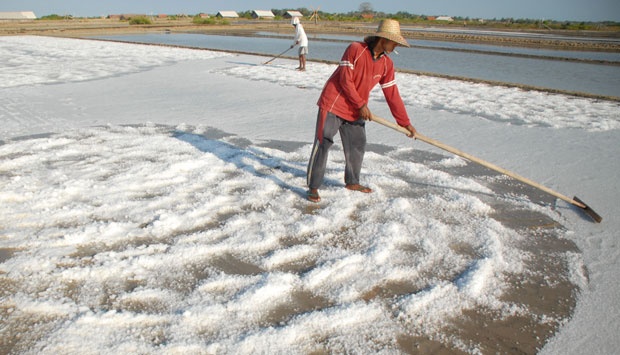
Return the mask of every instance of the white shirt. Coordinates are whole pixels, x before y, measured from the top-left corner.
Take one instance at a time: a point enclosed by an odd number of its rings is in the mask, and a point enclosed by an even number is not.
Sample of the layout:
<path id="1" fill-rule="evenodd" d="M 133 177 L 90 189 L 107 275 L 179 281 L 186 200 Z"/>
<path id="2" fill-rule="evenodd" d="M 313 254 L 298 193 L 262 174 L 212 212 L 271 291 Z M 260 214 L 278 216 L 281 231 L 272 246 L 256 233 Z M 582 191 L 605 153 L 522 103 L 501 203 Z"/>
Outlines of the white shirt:
<path id="1" fill-rule="evenodd" d="M 308 47 L 308 39 L 304 29 L 302 25 L 301 24 L 297 24 L 296 26 L 295 43 L 299 42 L 300 47 Z"/>

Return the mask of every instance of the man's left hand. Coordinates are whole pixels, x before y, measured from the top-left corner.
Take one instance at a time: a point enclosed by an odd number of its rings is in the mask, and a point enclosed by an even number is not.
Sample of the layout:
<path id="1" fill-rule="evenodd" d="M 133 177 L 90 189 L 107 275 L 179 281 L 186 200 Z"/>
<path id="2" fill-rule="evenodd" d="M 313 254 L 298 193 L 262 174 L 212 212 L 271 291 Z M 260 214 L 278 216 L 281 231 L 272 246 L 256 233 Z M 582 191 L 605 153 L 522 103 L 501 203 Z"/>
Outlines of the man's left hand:
<path id="1" fill-rule="evenodd" d="M 409 125 L 405 127 L 409 132 L 410 133 L 406 135 L 411 138 L 415 138 L 416 130 L 412 125 Z"/>

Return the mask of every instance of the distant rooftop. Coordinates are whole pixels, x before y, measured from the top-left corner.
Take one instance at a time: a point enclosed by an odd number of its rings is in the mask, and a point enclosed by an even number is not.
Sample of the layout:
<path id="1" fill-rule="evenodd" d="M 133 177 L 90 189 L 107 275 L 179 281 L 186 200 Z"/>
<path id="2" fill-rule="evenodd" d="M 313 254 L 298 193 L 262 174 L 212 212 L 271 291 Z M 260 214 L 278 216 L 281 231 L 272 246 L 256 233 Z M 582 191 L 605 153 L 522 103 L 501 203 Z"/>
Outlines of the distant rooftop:
<path id="1" fill-rule="evenodd" d="M 0 12 L 0 20 L 22 20 L 35 19 L 37 18 L 33 11 L 23 11 L 21 12 Z"/>

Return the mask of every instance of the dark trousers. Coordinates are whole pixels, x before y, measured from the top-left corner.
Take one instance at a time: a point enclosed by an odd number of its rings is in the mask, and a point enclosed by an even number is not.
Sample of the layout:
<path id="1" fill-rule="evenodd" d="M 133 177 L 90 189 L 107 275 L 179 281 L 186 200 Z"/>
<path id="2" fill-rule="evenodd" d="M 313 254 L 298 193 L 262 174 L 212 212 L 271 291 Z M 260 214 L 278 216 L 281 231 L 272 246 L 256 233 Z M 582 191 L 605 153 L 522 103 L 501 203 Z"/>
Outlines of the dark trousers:
<path id="1" fill-rule="evenodd" d="M 345 157 L 345 173 L 344 180 L 346 184 L 359 184 L 361 167 L 365 151 L 366 142 L 365 121 L 362 119 L 352 122 L 340 118 L 330 112 L 325 113 L 319 110 L 317 119 L 316 134 L 307 172 L 307 183 L 309 188 L 313 189 L 321 187 L 325 174 L 329 149 L 333 144 L 336 133 L 340 133 L 341 140 Z"/>

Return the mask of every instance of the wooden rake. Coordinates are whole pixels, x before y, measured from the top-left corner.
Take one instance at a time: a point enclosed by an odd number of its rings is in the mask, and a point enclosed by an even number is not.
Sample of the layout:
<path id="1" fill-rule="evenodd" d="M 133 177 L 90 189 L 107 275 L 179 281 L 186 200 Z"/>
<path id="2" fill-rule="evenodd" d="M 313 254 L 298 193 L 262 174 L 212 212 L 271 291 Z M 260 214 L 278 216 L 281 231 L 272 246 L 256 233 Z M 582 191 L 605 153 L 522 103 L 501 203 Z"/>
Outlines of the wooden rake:
<path id="1" fill-rule="evenodd" d="M 600 223 L 603 218 L 577 197 L 570 198 L 551 189 L 503 168 L 466 153 L 416 132 L 415 138 L 429 144 L 452 153 L 505 175 L 509 176 L 524 183 L 534 187 L 571 204 L 579 208 L 592 218 L 595 222 Z M 396 124 L 374 115 L 372 115 L 371 120 L 400 132 L 409 135 L 410 133 L 407 129 Z"/>
<path id="2" fill-rule="evenodd" d="M 263 63 L 263 65 L 269 64 L 269 63 L 278 58 L 287 52 L 295 46 L 292 46 L 287 49 L 279 54 L 275 56 L 271 59 Z"/>

